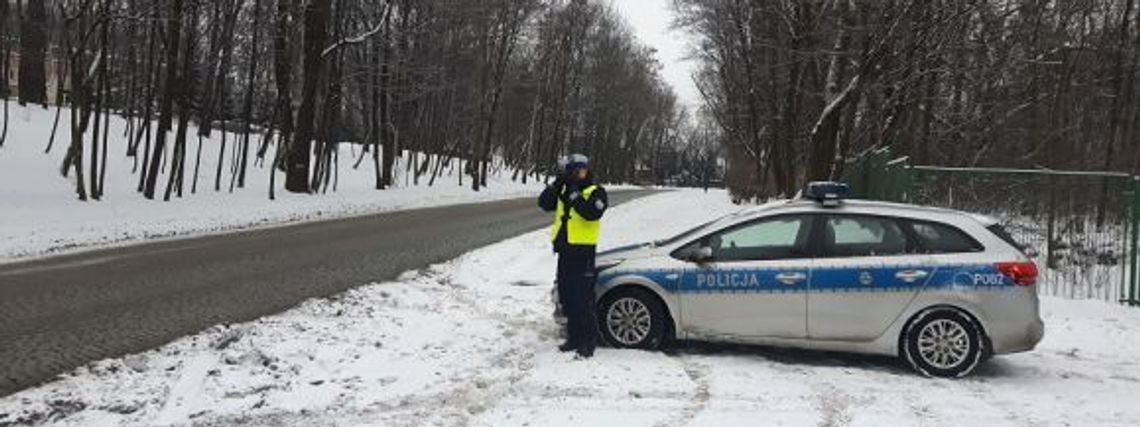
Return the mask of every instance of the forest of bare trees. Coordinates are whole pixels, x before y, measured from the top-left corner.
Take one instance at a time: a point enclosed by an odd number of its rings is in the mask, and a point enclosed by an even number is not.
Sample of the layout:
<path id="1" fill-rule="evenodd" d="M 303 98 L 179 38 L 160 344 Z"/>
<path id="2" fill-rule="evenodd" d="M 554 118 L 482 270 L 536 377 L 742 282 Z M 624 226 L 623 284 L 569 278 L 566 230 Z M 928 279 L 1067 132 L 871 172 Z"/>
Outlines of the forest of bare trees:
<path id="1" fill-rule="evenodd" d="M 0 0 L 0 69 L 4 76 L 18 75 L 17 100 L 55 110 L 51 141 L 40 141 L 50 153 L 59 153 L 60 173 L 73 179 L 79 199 L 99 199 L 104 191 L 107 157 L 126 154 L 134 159 L 138 191 L 148 198 L 182 196 L 185 191 L 233 191 L 252 179 L 275 179 L 269 168 L 285 171 L 284 189 L 299 193 L 326 192 L 333 177 L 338 142 L 361 144 L 360 158 L 342 160 L 376 170 L 376 189 L 392 187 L 395 166 L 402 164 L 417 183 L 433 184 L 446 164 L 461 161 L 467 185 L 476 190 L 486 185 L 493 158 L 502 160 L 518 180 L 540 179 L 562 154 L 576 150 L 593 155 L 599 176 L 612 181 L 663 180 L 665 171 L 677 171 L 680 109 L 671 88 L 662 82 L 652 50 L 637 42 L 624 22 L 604 1 L 579 0 Z M 219 158 L 210 182 L 198 182 L 202 155 Z M 8 79 L 0 79 L 7 129 L 9 93 Z M 222 131 L 221 143 L 203 146 L 203 138 Z M 111 116 L 125 117 L 127 126 L 111 128 Z"/>
<path id="2" fill-rule="evenodd" d="M 703 65 L 696 82 L 728 156 L 727 182 L 736 194 L 746 197 L 794 193 L 805 181 L 841 177 L 845 162 L 873 149 L 886 147 L 920 165 L 987 166 L 1136 172 L 1140 163 L 1140 102 L 1137 98 L 1140 54 L 1140 0 L 1094 0 L 862 1 L 674 0 L 680 25 L 698 37 L 695 55 Z"/>

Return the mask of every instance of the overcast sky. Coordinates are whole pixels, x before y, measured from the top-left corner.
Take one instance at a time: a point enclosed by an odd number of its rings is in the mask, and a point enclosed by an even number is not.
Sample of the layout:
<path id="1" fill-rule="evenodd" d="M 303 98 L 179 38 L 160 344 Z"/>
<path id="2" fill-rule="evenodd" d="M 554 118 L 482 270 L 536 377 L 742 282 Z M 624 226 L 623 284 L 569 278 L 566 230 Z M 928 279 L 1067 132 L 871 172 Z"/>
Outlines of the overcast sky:
<path id="1" fill-rule="evenodd" d="M 682 59 L 689 53 L 689 40 L 686 32 L 679 30 L 671 30 L 670 27 L 673 17 L 670 6 L 671 0 L 610 0 L 611 4 L 628 20 L 638 38 L 645 44 L 658 50 L 657 59 L 663 63 L 662 78 L 673 87 L 681 103 L 693 110 L 700 104 L 700 97 L 690 77 L 697 67 L 695 62 Z"/>

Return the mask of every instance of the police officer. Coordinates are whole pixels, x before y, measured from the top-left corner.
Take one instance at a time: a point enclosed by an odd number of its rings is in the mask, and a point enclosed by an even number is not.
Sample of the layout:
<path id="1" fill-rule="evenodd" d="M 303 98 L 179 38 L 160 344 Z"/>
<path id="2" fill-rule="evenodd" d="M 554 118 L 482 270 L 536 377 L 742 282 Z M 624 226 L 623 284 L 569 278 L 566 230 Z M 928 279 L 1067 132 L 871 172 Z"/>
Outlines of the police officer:
<path id="1" fill-rule="evenodd" d="M 608 200 L 605 190 L 594 182 L 589 167 L 589 158 L 580 154 L 573 154 L 563 159 L 563 170 L 556 180 L 543 191 L 539 199 L 539 205 L 545 212 L 555 212 L 551 235 L 554 250 L 558 255 L 558 266 L 556 279 L 560 303 L 567 320 L 567 341 L 558 347 L 560 351 L 576 351 L 580 357 L 587 358 L 593 355 L 596 344 L 596 326 L 594 285 L 596 277 L 594 268 L 596 249 L 600 228 L 600 220 L 608 206 Z"/>

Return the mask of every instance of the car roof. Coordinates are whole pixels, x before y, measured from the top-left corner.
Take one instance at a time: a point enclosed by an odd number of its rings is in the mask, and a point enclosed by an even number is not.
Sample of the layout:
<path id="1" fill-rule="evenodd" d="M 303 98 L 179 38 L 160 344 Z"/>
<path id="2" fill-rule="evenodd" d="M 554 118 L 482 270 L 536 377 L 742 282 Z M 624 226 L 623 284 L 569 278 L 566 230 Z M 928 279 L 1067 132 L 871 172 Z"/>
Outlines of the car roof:
<path id="1" fill-rule="evenodd" d="M 944 208 L 858 199 L 846 199 L 837 207 L 825 207 L 816 201 L 798 198 L 796 199 L 778 199 L 755 206 L 744 208 L 709 222 L 666 241 L 677 239 L 660 247 L 669 248 L 688 243 L 689 239 L 683 239 L 682 236 L 696 236 L 734 226 L 743 222 L 772 215 L 802 213 L 849 213 L 871 215 L 881 215 L 905 218 L 923 221 L 936 221 L 960 226 L 970 222 L 985 227 L 997 224 L 997 220 L 987 216 Z"/>
<path id="2" fill-rule="evenodd" d="M 921 220 L 928 220 L 950 222 L 955 222 L 968 218 L 978 222 L 987 227 L 999 223 L 996 219 L 988 216 L 939 207 L 858 199 L 846 199 L 837 207 L 825 207 L 813 200 L 803 199 L 787 199 L 768 202 L 758 206 L 744 209 L 737 213 L 725 218 L 725 222 L 736 222 L 743 219 L 784 212 L 822 212 L 875 214 L 895 216 Z"/>

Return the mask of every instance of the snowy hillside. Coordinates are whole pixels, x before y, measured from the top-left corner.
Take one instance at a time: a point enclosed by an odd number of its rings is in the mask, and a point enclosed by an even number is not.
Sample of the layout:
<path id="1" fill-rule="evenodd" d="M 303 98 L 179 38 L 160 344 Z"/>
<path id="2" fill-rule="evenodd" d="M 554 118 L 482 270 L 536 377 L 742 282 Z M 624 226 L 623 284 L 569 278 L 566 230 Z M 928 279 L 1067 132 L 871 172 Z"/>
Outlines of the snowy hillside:
<path id="1" fill-rule="evenodd" d="M 995 358 L 970 378 L 954 380 L 923 379 L 890 359 L 737 346 L 688 345 L 673 355 L 602 348 L 594 359 L 579 362 L 553 349 L 557 342 L 549 298 L 554 266 L 544 231 L 537 231 L 469 253 L 448 263 L 405 274 L 398 282 L 369 285 L 333 298 L 311 301 L 291 311 L 246 324 L 220 326 L 145 353 L 95 363 L 56 381 L 0 400 L 0 425 L 251 425 L 255 426 L 368 425 L 485 425 L 489 426 L 606 425 L 643 426 L 818 425 L 838 426 L 947 425 L 1019 426 L 1024 425 L 1138 425 L 1140 408 L 1130 403 L 1140 386 L 1136 370 L 1140 344 L 1134 337 L 1140 312 L 1097 302 L 1044 299 L 1046 338 L 1034 352 Z M 604 247 L 670 235 L 711 216 L 735 210 L 723 192 L 681 191 L 649 197 L 614 208 L 606 218 Z"/>
<path id="2" fill-rule="evenodd" d="M 535 195 L 542 184 L 524 185 L 510 180 L 510 171 L 497 171 L 488 182 L 489 186 L 477 193 L 459 184 L 458 160 L 430 188 L 423 179 L 420 186 L 412 185 L 403 163 L 397 164 L 395 181 L 397 188 L 384 191 L 374 190 L 374 173 L 370 162 L 363 162 L 358 170 L 352 167 L 359 154 L 354 144 L 341 144 L 337 191 L 318 195 L 297 195 L 278 190 L 276 202 L 268 200 L 268 166 L 258 167 L 251 161 L 247 188 L 230 191 L 229 170 L 223 170 L 221 192 L 213 191 L 221 136 L 219 132 L 204 141 L 197 193 L 191 194 L 194 151 L 189 154 L 185 198 L 166 202 L 145 200 L 135 189 L 138 179 L 132 159 L 124 155 L 126 143 L 120 135 L 127 122 L 116 116 L 110 121 L 112 130 L 104 200 L 97 202 L 76 201 L 73 181 L 60 176 L 59 167 L 67 148 L 62 126 L 52 151 L 45 154 L 55 114 L 54 110 L 12 105 L 7 141 L 0 149 L 0 242 L 0 259 L 36 255 L 79 247 L 111 244 L 147 238 L 175 236 L 230 230 L 302 220 Z M 283 175 L 278 171 L 277 186 L 283 183 Z M 197 140 L 189 145 L 196 151 Z M 231 147 L 235 137 L 229 135 Z M 271 147 L 267 159 L 274 155 Z"/>

